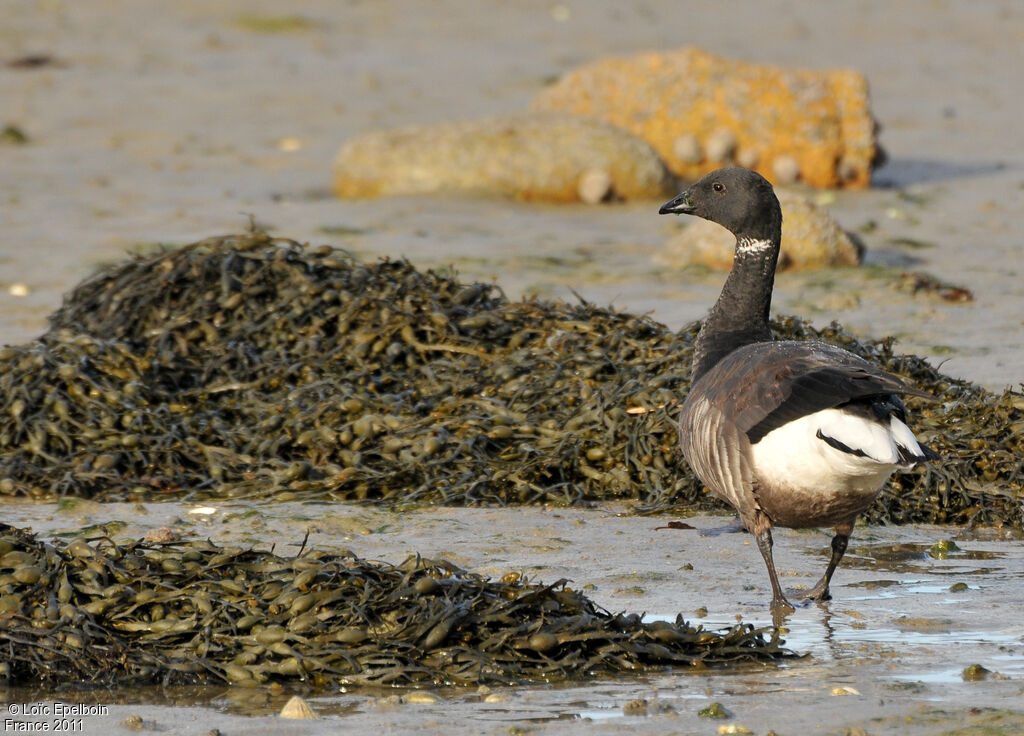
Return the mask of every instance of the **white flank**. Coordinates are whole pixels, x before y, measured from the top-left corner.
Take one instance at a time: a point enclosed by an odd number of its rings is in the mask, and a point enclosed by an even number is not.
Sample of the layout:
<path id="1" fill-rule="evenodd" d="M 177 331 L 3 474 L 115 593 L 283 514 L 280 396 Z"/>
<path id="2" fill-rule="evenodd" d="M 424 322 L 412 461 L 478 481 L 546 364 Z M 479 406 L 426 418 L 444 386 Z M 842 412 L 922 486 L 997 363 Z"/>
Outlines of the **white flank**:
<path id="1" fill-rule="evenodd" d="M 874 491 L 899 466 L 899 459 L 894 430 L 878 422 L 838 409 L 826 409 L 790 422 L 774 430 L 752 446 L 752 460 L 757 473 L 766 481 L 781 488 L 789 487 L 816 493 L 836 494 L 851 491 Z M 816 436 L 819 431 L 852 449 L 862 451 L 866 456 L 855 455 L 835 448 Z M 899 423 L 906 433 L 913 437 L 906 425 Z M 904 438 L 901 432 L 899 440 L 902 445 Z"/>

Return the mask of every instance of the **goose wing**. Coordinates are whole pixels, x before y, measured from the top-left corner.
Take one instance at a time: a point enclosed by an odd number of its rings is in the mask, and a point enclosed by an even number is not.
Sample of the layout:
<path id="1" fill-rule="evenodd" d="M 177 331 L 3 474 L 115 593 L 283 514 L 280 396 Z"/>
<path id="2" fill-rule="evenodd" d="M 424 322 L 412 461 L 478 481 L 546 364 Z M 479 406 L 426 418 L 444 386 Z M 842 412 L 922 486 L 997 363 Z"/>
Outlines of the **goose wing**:
<path id="1" fill-rule="evenodd" d="M 819 342 L 775 341 L 744 346 L 726 356 L 694 386 L 726 415 L 732 417 L 737 427 L 754 444 L 774 429 L 803 416 L 865 398 L 895 394 L 934 398 L 929 394 L 909 386 L 898 377 L 881 370 L 862 358 L 838 347 Z"/>
<path id="2" fill-rule="evenodd" d="M 896 394 L 935 398 L 909 386 L 897 377 L 882 371 L 858 356 L 834 346 L 818 342 L 775 341 L 746 345 L 727 355 L 691 387 L 680 416 L 680 436 L 683 453 L 696 474 L 715 494 L 735 507 L 748 528 L 755 523 L 761 511 L 753 469 L 751 446 L 774 429 L 798 418 L 860 399 Z"/>

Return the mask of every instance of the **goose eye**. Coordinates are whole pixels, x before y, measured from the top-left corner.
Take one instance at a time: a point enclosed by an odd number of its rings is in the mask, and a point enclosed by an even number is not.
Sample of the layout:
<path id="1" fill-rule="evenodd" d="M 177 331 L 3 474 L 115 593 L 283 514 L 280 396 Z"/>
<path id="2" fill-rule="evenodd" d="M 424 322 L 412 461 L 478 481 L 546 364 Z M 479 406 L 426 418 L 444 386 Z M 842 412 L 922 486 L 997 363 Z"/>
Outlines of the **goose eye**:
<path id="1" fill-rule="evenodd" d="M 724 185 L 720 182 L 714 182 L 712 185 L 713 190 L 717 192 L 723 192 L 725 189 Z"/>

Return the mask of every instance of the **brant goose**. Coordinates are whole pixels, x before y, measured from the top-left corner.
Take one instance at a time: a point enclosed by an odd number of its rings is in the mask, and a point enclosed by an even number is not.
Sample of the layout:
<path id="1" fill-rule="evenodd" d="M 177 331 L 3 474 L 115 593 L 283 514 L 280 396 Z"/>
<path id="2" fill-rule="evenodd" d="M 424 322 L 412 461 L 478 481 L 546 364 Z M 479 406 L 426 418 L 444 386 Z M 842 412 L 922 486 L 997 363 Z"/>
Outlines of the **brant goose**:
<path id="1" fill-rule="evenodd" d="M 857 515 L 870 505 L 886 479 L 897 469 L 907 469 L 939 455 L 920 444 L 905 423 L 906 413 L 900 394 L 934 399 L 846 350 L 817 341 L 773 341 L 768 324 L 770 303 L 781 238 L 782 212 L 770 182 L 751 170 L 732 167 L 712 172 L 658 210 L 660 214 L 691 214 L 721 224 L 736 236 L 735 260 L 721 293 L 696 338 L 690 391 L 680 413 L 681 450 L 702 483 L 737 510 L 743 525 L 753 534 L 766 564 L 773 592 L 772 609 L 776 614 L 793 611 L 781 589 L 773 561 L 771 527 L 800 528 L 834 525 L 831 559 L 820 581 L 800 597 L 817 600 L 829 600 L 829 582 L 845 551 Z"/>

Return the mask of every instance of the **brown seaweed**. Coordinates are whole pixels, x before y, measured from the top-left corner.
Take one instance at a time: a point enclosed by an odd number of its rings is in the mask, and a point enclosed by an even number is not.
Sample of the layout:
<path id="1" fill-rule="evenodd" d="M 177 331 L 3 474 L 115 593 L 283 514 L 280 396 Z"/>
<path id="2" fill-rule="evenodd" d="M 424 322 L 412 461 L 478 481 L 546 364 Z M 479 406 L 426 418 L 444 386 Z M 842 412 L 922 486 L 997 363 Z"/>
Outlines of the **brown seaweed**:
<path id="1" fill-rule="evenodd" d="M 0 493 L 46 497 L 77 495 L 100 499 L 225 497 L 365 499 L 386 504 L 574 504 L 603 499 L 634 499 L 644 508 L 659 510 L 719 507 L 693 476 L 678 449 L 674 415 L 687 390 L 695 324 L 676 333 L 651 319 L 588 304 L 507 299 L 494 284 L 466 283 L 395 260 L 363 265 L 340 250 L 251 233 L 217 238 L 111 265 L 78 286 L 51 319 L 51 329 L 34 343 L 0 349 Z M 866 516 L 869 521 L 1022 524 L 1024 397 L 1016 390 L 998 394 L 942 374 L 921 358 L 896 354 L 890 341 L 859 341 L 835 324 L 820 330 L 791 317 L 773 323 L 779 338 L 824 340 L 844 346 L 936 395 L 938 403 L 910 401 L 915 429 L 943 456 L 943 461 L 894 478 Z"/>
<path id="2" fill-rule="evenodd" d="M 611 614 L 562 582 L 544 585 L 513 577 L 495 582 L 442 561 L 411 558 L 399 566 L 310 550 L 295 557 L 280 557 L 267 550 L 219 546 L 207 541 L 163 543 L 115 542 L 107 537 L 76 539 L 67 544 L 41 542 L 29 533 L 0 524 L 0 677 L 11 685 L 52 682 L 108 685 L 127 683 L 258 685 L 271 682 L 303 681 L 318 687 L 342 685 L 430 686 L 448 684 L 554 682 L 575 678 L 747 662 L 769 662 L 790 654 L 774 636 L 740 623 L 718 633 L 689 625 L 682 619 L 644 623 L 638 614 Z"/>

